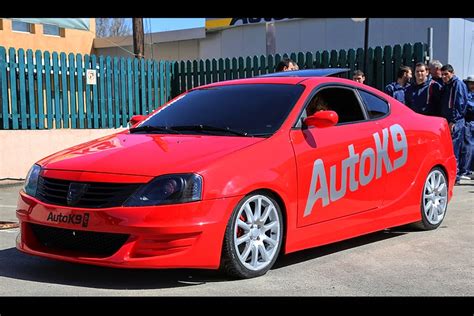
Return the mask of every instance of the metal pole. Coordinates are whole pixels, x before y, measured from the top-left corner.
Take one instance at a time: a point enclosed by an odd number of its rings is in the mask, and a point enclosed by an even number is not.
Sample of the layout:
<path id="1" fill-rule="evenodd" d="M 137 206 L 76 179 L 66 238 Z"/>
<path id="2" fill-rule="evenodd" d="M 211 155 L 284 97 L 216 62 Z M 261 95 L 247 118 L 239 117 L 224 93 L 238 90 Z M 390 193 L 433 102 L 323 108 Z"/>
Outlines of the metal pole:
<path id="1" fill-rule="evenodd" d="M 269 55 L 274 55 L 276 52 L 276 46 L 275 31 L 275 27 L 274 22 L 270 22 L 266 23 L 266 54 Z"/>
<path id="2" fill-rule="evenodd" d="M 434 28 L 430 27 L 428 29 L 428 57 L 427 55 L 428 62 L 432 62 L 431 61 L 433 58 L 433 29 Z"/>
<path id="3" fill-rule="evenodd" d="M 364 70 L 363 70 L 366 77 L 367 79 L 368 74 L 368 72 L 367 74 L 369 61 L 368 59 L 369 57 L 368 51 L 369 31 L 369 18 L 366 18 L 365 21 L 365 27 L 364 46 Z"/>

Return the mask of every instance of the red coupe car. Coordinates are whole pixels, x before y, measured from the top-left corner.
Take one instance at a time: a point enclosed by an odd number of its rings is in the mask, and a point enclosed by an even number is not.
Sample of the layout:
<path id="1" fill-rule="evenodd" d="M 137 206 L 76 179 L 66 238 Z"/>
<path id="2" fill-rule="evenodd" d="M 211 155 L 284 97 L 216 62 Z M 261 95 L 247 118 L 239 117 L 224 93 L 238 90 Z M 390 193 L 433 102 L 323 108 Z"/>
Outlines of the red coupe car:
<path id="1" fill-rule="evenodd" d="M 27 176 L 25 187 L 20 193 L 16 214 L 21 223 L 21 232 L 17 240 L 17 248 L 29 254 L 73 262 L 125 268 L 221 268 L 234 277 L 247 278 L 263 275 L 271 268 L 280 253 L 285 254 L 413 222 L 425 230 L 438 228 L 445 216 L 455 180 L 456 166 L 449 128 L 446 119 L 420 115 L 378 90 L 356 82 L 331 76 L 341 70 L 321 69 L 277 73 L 265 76 L 221 82 L 198 87 L 180 95 L 148 116 L 134 116 L 130 129 L 58 152 L 35 163 Z"/>

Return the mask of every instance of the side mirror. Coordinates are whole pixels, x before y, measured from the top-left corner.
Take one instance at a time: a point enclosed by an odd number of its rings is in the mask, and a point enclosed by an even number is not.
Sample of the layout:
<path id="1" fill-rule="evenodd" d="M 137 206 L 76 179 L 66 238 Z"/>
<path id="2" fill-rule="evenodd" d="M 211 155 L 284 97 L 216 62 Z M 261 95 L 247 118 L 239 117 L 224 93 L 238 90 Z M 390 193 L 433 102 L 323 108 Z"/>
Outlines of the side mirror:
<path id="1" fill-rule="evenodd" d="M 336 112 L 332 111 L 319 111 L 314 114 L 305 118 L 303 123 L 307 126 L 314 126 L 319 128 L 323 128 L 333 126 L 337 124 L 338 122 L 338 116 Z"/>
<path id="2" fill-rule="evenodd" d="M 148 117 L 145 115 L 135 115 L 133 116 L 132 116 L 129 122 L 129 126 L 132 127 L 139 123 Z"/>

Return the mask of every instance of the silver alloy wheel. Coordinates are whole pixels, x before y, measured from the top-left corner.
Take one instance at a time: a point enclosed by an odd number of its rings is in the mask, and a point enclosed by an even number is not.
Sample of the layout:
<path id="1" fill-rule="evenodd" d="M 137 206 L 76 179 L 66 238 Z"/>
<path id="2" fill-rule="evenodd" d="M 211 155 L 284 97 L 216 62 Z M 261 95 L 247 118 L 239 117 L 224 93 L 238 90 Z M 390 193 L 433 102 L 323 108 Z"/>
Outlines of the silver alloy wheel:
<path id="1" fill-rule="evenodd" d="M 442 221 L 444 217 L 446 211 L 447 205 L 447 185 L 446 180 L 444 175 L 441 171 L 434 169 L 428 176 L 425 182 L 423 194 L 423 211 L 425 215 L 428 222 L 432 225 L 436 225 Z"/>
<path id="2" fill-rule="evenodd" d="M 255 271 L 261 270 L 270 264 L 275 256 L 279 245 L 281 230 L 281 220 L 273 202 L 265 196 L 261 195 L 256 195 L 251 197 L 243 203 L 238 212 L 233 232 L 234 240 L 234 246 L 239 260 L 247 269 Z"/>

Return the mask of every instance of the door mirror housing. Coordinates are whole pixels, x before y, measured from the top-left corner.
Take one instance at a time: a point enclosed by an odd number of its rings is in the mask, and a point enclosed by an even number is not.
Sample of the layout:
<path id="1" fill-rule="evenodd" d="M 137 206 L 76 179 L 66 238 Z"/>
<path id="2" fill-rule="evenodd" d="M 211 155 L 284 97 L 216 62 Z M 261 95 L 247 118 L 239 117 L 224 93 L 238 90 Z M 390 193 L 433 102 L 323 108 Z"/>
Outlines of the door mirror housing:
<path id="1" fill-rule="evenodd" d="M 314 126 L 319 128 L 323 128 L 333 126 L 337 124 L 338 122 L 338 116 L 336 112 L 334 111 L 318 111 L 312 115 L 305 118 L 303 123 L 307 126 Z"/>
<path id="2" fill-rule="evenodd" d="M 148 117 L 145 115 L 135 115 L 133 116 L 132 116 L 128 124 L 130 126 L 128 127 L 132 127 L 146 119 Z"/>

